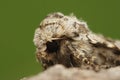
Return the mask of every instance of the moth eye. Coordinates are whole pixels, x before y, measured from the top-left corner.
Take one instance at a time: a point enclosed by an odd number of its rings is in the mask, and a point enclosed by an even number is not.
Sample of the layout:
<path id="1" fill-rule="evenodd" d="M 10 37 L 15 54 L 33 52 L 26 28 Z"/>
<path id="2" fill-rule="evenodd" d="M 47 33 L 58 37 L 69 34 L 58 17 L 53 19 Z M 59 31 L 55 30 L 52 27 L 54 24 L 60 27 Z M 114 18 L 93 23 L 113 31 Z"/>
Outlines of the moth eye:
<path id="1" fill-rule="evenodd" d="M 47 49 L 45 50 L 49 53 L 57 52 L 60 48 L 59 40 L 54 40 L 52 42 L 48 42 L 46 43 Z"/>

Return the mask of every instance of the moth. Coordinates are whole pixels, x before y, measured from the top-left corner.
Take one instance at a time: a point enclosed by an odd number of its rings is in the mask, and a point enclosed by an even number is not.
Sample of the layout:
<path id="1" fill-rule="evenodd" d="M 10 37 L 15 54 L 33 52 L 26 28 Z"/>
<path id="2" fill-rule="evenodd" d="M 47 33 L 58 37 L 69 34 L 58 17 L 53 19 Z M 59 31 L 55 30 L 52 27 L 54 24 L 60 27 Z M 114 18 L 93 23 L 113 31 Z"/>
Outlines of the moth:
<path id="1" fill-rule="evenodd" d="M 35 31 L 34 38 L 33 40 L 36 47 L 36 56 L 39 62 L 43 64 L 41 65 L 46 69 L 56 64 L 61 64 L 68 68 L 71 67 L 78 67 L 81 69 L 91 69 L 97 71 L 101 70 L 102 69 L 107 69 L 111 67 L 119 66 L 120 64 L 120 41 L 118 40 L 114 40 L 110 38 L 104 37 L 104 36 L 100 34 L 96 34 L 89 29 L 85 21 L 77 19 L 74 15 L 67 16 L 59 12 L 55 12 L 57 13 L 54 13 L 47 15 L 43 21 L 41 21 L 40 25 Z"/>

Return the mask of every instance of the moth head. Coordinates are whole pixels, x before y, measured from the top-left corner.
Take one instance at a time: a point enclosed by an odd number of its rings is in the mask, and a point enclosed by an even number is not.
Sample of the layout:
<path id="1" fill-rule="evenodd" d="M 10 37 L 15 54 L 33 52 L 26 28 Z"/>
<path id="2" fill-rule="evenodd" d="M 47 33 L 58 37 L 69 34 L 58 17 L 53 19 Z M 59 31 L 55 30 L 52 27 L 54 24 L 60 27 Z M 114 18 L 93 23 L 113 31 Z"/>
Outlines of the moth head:
<path id="1" fill-rule="evenodd" d="M 86 23 L 83 21 L 78 20 L 75 16 L 66 16 L 61 13 L 52 13 L 54 14 L 50 14 L 40 23 L 40 27 L 36 29 L 34 37 L 34 40 L 33 40 L 36 47 L 41 51 L 46 51 L 50 53 L 51 53 L 60 49 L 60 42 L 65 39 L 67 40 L 68 39 L 76 40 L 74 39 L 80 39 L 80 36 L 86 35 L 87 31 L 88 33 L 88 28 Z"/>

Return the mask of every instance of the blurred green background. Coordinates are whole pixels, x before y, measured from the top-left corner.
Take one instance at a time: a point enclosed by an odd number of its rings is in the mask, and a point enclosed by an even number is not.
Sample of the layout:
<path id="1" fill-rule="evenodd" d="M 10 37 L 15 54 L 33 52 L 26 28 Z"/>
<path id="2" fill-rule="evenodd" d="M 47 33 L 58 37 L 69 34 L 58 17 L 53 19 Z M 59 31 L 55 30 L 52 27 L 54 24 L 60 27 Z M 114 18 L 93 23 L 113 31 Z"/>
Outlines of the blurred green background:
<path id="1" fill-rule="evenodd" d="M 61 12 L 67 15 L 71 14 L 69 13 L 74 13 L 78 18 L 87 21 L 87 22 L 89 26 L 93 31 L 97 33 L 101 33 L 105 35 L 116 39 L 120 39 L 119 33 L 120 25 L 120 0 L 0 0 L 0 80 L 18 80 L 21 78 L 26 76 L 30 76 L 36 74 L 41 71 L 41 65 L 36 62 L 35 55 L 35 47 L 33 44 L 33 37 L 35 29 L 39 26 L 40 21 L 49 13 L 56 12 Z"/>

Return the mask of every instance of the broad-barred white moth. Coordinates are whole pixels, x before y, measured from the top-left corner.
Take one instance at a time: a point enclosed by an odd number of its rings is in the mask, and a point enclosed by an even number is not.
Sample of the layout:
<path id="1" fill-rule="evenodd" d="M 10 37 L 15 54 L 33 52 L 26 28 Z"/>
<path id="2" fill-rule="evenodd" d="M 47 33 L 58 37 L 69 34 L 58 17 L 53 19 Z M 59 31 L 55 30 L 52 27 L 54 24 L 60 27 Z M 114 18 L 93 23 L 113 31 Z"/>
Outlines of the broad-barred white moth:
<path id="1" fill-rule="evenodd" d="M 45 69 L 56 64 L 61 64 L 67 67 L 78 67 L 81 69 L 92 69 L 98 71 L 102 69 L 106 69 L 112 67 L 120 65 L 120 41 L 116 40 L 113 40 L 109 38 L 107 38 L 102 35 L 93 33 L 88 27 L 85 21 L 79 20 L 74 16 L 66 16 L 61 13 L 57 12 L 57 13 L 50 14 L 41 22 L 39 27 L 36 29 L 34 37 L 34 40 L 33 40 L 36 47 L 36 54 L 38 61 L 42 63 L 42 64 Z"/>

